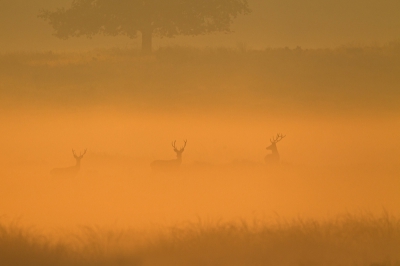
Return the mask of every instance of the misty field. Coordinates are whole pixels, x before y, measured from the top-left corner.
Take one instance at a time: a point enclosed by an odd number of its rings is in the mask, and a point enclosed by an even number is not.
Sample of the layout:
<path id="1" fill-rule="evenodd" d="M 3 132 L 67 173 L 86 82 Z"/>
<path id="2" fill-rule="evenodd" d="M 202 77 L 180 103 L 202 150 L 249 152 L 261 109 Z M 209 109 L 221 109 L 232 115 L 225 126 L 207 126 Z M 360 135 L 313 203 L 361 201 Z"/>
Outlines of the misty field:
<path id="1" fill-rule="evenodd" d="M 400 265 L 400 221 L 386 212 L 379 216 L 365 214 L 359 215 L 348 214 L 322 221 L 308 219 L 278 220 L 272 222 L 256 221 L 252 223 L 240 222 L 208 222 L 200 221 L 170 228 L 150 234 L 129 230 L 120 230 L 91 227 L 83 227 L 76 231 L 63 236 L 49 236 L 28 228 L 21 227 L 16 223 L 7 225 L 2 223 L 0 227 L 0 261 L 3 266 L 30 265 L 187 265 L 292 265 L 296 266 L 311 265 L 337 265 L 396 266 Z"/>
<path id="2" fill-rule="evenodd" d="M 236 109 L 260 112 L 264 114 L 274 112 L 293 112 L 304 111 L 321 113 L 328 111 L 336 113 L 385 111 L 390 112 L 397 111 L 399 95 L 400 47 L 398 41 L 387 45 L 365 47 L 351 46 L 334 49 L 303 49 L 299 47 L 295 49 L 283 48 L 279 49 L 251 50 L 242 45 L 238 49 L 222 48 L 209 48 L 171 47 L 161 48 L 152 55 L 144 57 L 138 50 L 120 49 L 96 50 L 85 52 L 51 52 L 45 53 L 25 52 L 4 54 L 0 55 L 0 76 L 1 96 L 3 105 L 17 104 L 47 106 L 93 106 L 115 105 L 137 110 L 165 112 L 185 112 Z"/>
<path id="3" fill-rule="evenodd" d="M 110 49 L 74 52 L 27 52 L 0 54 L 0 195 L 0 266 L 33 265 L 273 265 L 317 266 L 321 265 L 400 266 L 400 160 L 400 89 L 400 43 L 394 42 L 383 46 L 345 46 L 334 49 L 276 49 L 252 50 L 241 44 L 236 49 L 216 48 L 164 47 L 147 56 L 133 49 Z M 151 170 L 152 161 L 176 159 L 175 150 L 185 146 L 180 167 L 174 173 L 157 173 Z M 277 133 L 287 136 L 277 144 L 281 161 L 272 167 L 263 161 L 269 152 L 266 148 Z M 74 167 L 77 157 L 80 167 L 73 177 L 55 177 L 50 174 L 67 167 Z"/>

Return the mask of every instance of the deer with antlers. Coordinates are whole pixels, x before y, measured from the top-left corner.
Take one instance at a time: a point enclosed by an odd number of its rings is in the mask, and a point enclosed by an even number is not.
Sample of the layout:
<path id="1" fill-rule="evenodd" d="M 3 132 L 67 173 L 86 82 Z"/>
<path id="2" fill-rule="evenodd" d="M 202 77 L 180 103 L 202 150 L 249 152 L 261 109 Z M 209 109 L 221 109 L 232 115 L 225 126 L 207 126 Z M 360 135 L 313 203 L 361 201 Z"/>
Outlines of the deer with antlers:
<path id="1" fill-rule="evenodd" d="M 55 177 L 73 177 L 77 175 L 80 169 L 81 161 L 87 150 L 86 148 L 82 154 L 81 152 L 79 156 L 77 155 L 76 154 L 74 150 L 72 150 L 73 155 L 76 161 L 76 162 L 75 166 L 66 167 L 60 168 L 55 168 L 50 171 L 51 175 Z"/>
<path id="2" fill-rule="evenodd" d="M 270 145 L 265 149 L 270 150 L 271 150 L 271 153 L 267 155 L 266 155 L 264 159 L 266 164 L 274 164 L 279 163 L 280 159 L 280 156 L 278 152 L 276 144 L 283 139 L 286 135 L 283 135 L 278 133 L 277 136 L 270 139 L 271 145 Z"/>
<path id="3" fill-rule="evenodd" d="M 177 157 L 176 159 L 166 160 L 157 160 L 152 162 L 151 165 L 151 169 L 154 171 L 159 171 L 164 172 L 178 170 L 182 162 L 182 153 L 183 153 L 186 146 L 187 140 L 184 140 L 184 146 L 179 149 L 176 148 L 176 140 L 172 142 L 172 146 Z"/>

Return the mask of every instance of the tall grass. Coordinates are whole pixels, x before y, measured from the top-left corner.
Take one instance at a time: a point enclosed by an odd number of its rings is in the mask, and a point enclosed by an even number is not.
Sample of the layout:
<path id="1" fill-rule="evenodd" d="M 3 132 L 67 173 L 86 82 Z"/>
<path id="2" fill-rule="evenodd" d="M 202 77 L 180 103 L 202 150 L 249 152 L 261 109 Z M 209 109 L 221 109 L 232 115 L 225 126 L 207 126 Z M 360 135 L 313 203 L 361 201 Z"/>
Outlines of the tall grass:
<path id="1" fill-rule="evenodd" d="M 68 265 L 75 264 L 77 260 L 76 254 L 72 248 L 63 242 L 54 242 L 42 235 L 35 232 L 31 229 L 22 227 L 17 224 L 9 224 L 11 225 L 0 224 L 0 265 L 8 266 L 37 265 Z"/>
<path id="2" fill-rule="evenodd" d="M 31 228 L 27 228 L 13 224 L 10 225 L 0 224 L 0 265 L 4 266 L 47 265 L 55 266 L 74 265 L 90 266 L 91 265 L 126 265 L 122 263 L 127 261 L 127 265 L 137 265 L 137 260 L 135 256 L 135 249 L 128 252 L 123 252 L 121 242 L 116 242 L 120 233 L 110 231 L 106 233 L 95 228 L 84 227 L 80 229 L 80 234 L 73 233 L 66 235 L 54 237 L 37 232 Z M 120 246 L 112 246 L 114 247 L 113 251 L 109 245 L 111 242 Z M 114 249 L 118 247 L 119 251 Z"/>
<path id="3" fill-rule="evenodd" d="M 78 233 L 56 238 L 47 237 L 31 230 L 13 225 L 9 226 L 2 224 L 0 228 L 0 265 L 138 265 L 277 265 L 281 266 L 324 265 L 337 265 L 396 266 L 400 265 L 400 220 L 384 212 L 381 216 L 349 214 L 322 221 L 301 218 L 290 220 L 278 219 L 273 222 L 255 222 L 251 224 L 243 221 L 235 222 L 200 222 L 173 227 L 145 237 L 131 230 L 106 230 L 98 228 L 84 227 Z"/>

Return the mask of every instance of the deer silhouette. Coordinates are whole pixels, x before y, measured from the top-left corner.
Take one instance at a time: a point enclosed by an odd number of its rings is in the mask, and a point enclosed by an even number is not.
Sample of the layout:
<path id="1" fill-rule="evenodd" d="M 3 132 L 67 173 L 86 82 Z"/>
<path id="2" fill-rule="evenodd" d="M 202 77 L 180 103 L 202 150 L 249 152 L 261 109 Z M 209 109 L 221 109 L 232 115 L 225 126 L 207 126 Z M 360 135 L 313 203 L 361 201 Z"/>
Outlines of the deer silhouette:
<path id="1" fill-rule="evenodd" d="M 266 164 L 275 164 L 279 163 L 280 159 L 280 157 L 276 144 L 283 139 L 286 135 L 278 134 L 277 135 L 277 136 L 270 139 L 271 145 L 265 148 L 268 150 L 271 150 L 271 153 L 267 155 L 266 155 L 264 159 Z"/>
<path id="2" fill-rule="evenodd" d="M 152 162 L 150 166 L 153 171 L 158 171 L 165 172 L 178 170 L 182 162 L 182 153 L 183 153 L 186 146 L 187 140 L 184 141 L 184 146 L 179 149 L 176 148 L 176 140 L 172 142 L 172 146 L 177 157 L 176 159 L 166 160 L 156 160 Z"/>
<path id="3" fill-rule="evenodd" d="M 74 166 L 59 168 L 55 168 L 51 170 L 50 174 L 55 177 L 75 177 L 78 173 L 80 169 L 81 164 L 81 160 L 85 154 L 87 150 L 86 148 L 82 154 L 81 152 L 79 156 L 77 155 L 76 154 L 74 150 L 72 150 L 73 155 L 76 161 L 76 163 Z"/>

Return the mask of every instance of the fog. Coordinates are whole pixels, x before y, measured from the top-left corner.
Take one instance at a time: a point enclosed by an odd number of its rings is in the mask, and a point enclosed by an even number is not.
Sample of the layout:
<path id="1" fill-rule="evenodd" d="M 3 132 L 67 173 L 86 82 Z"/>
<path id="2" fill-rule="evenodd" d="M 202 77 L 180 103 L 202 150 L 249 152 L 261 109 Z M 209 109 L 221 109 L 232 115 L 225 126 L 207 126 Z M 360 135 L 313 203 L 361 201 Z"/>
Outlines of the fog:
<path id="1" fill-rule="evenodd" d="M 108 51 L 50 54 L 11 54 L 3 56 L 1 136 L 2 213 L 7 220 L 19 219 L 22 224 L 33 224 L 42 228 L 72 227 L 79 225 L 105 225 L 118 228 L 130 227 L 141 228 L 164 227 L 187 221 L 202 219 L 232 221 L 236 220 L 273 219 L 277 214 L 281 217 L 309 217 L 319 219 L 334 217 L 342 213 L 370 212 L 377 215 L 384 210 L 397 215 L 400 205 L 398 187 L 400 132 L 396 87 L 399 80 L 395 72 L 378 70 L 398 68 L 397 50 L 389 47 L 360 48 L 363 52 L 355 57 L 353 48 L 326 51 L 270 50 L 255 53 L 232 50 L 203 50 L 180 48 L 161 50 L 148 57 L 134 51 Z M 184 140 L 188 140 L 178 171 L 151 171 L 151 161 L 175 159 L 176 155 L 171 144 L 174 140 L 178 149 L 184 145 Z M 52 168 L 75 166 L 72 150 L 78 155 L 86 150 L 77 176 L 51 176 Z M 287 136 L 276 144 L 282 161 L 277 165 L 267 165 L 263 158 L 272 152 L 265 149 L 278 132 Z M 380 57 L 378 69 L 373 63 L 367 68 L 358 66 L 360 58 L 365 62 L 376 61 Z M 281 67 L 278 62 L 284 58 L 288 67 Z M 343 60 L 347 62 L 347 67 L 337 69 Z M 322 63 L 319 59 L 336 58 Z"/>
<path id="2" fill-rule="evenodd" d="M 400 57 L 398 1 L 255 1 L 248 1 L 252 12 L 234 19 L 229 34 L 212 31 L 219 27 L 224 33 L 224 22 L 204 30 L 202 25 L 188 26 L 196 16 L 180 16 L 188 11 L 167 14 L 158 9 L 152 25 L 156 28 L 141 45 L 141 39 L 146 33 L 141 24 L 148 22 L 146 15 L 128 16 L 135 23 L 96 25 L 96 20 L 77 20 L 74 14 L 64 21 L 51 13 L 59 7 L 69 7 L 70 1 L 20 1 L 1 1 L 0 6 L 0 179 L 0 265 L 11 265 L 278 265 L 338 265 L 399 266 L 400 228 L 400 138 Z M 166 16 L 167 25 L 185 21 L 179 30 L 160 23 L 159 11 Z M 139 3 L 120 1 L 114 6 L 125 14 L 124 4 Z M 55 24 L 65 41 L 51 35 L 58 30 Z M 91 37 L 71 37 L 85 31 Z M 142 32 L 132 39 L 117 34 L 135 35 L 137 31 Z M 150 37 L 154 33 L 165 34 L 164 38 Z"/>

